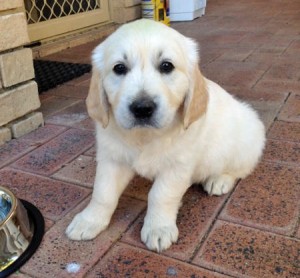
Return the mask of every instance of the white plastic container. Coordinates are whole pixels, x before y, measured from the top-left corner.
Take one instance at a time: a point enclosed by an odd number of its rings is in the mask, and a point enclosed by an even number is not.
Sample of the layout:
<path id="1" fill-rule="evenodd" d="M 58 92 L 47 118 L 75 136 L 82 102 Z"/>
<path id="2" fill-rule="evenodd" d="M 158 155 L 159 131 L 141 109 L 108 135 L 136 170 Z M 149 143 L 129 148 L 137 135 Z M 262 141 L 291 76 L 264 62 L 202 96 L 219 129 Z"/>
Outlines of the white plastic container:
<path id="1" fill-rule="evenodd" d="M 186 1 L 180 0 L 170 0 L 170 20 L 173 21 L 190 21 L 205 14 L 206 0 L 184 0 Z"/>

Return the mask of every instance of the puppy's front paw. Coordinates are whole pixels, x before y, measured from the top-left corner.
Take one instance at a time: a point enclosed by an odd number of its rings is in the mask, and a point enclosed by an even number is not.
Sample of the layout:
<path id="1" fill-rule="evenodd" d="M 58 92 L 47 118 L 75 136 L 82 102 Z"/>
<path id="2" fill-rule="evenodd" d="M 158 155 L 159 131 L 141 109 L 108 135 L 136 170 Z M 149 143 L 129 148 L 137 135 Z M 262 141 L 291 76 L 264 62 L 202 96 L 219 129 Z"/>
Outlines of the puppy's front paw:
<path id="1" fill-rule="evenodd" d="M 108 226 L 108 222 L 104 223 L 100 218 L 94 219 L 96 218 L 89 218 L 85 216 L 85 212 L 83 211 L 75 216 L 71 223 L 69 225 L 66 230 L 66 234 L 70 239 L 75 240 L 90 240 L 94 238 L 102 231 Z"/>
<path id="2" fill-rule="evenodd" d="M 158 226 L 156 225 L 152 225 L 149 223 L 145 222 L 142 229 L 141 234 L 141 239 L 150 250 L 154 250 L 158 252 L 160 252 L 168 248 L 174 243 L 177 241 L 178 237 L 178 229 L 176 225 L 177 224 L 165 225 Z"/>
<path id="3" fill-rule="evenodd" d="M 236 179 L 229 175 L 221 175 L 219 176 L 210 177 L 205 183 L 203 187 L 206 192 L 210 195 L 217 195 L 219 196 L 227 193 L 231 191 L 233 187 Z"/>

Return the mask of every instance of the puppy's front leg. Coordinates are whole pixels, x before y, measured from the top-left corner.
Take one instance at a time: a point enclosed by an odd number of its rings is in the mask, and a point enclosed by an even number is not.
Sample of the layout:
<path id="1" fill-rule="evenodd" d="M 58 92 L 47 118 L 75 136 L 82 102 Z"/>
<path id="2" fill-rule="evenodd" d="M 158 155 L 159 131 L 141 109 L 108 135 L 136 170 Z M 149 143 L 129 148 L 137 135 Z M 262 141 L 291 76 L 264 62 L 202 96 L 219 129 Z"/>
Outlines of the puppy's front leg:
<path id="1" fill-rule="evenodd" d="M 148 206 L 147 213 L 144 220 L 144 224 L 141 233 L 141 238 L 142 240 L 150 250 L 154 250 L 160 252 L 170 247 L 172 243 L 176 242 L 178 238 L 178 229 L 176 223 L 177 214 L 180 206 L 182 197 L 190 185 L 190 178 L 180 178 L 176 180 L 174 173 L 172 178 L 172 174 L 157 178 L 149 193 L 148 200 Z"/>
<path id="2" fill-rule="evenodd" d="M 97 169 L 92 198 L 88 206 L 83 211 L 76 215 L 66 231 L 68 237 L 73 240 L 87 240 L 92 239 L 107 227 L 110 221 L 111 217 L 117 206 L 119 198 L 132 177 L 133 177 L 133 171 L 127 167 L 114 162 L 101 162 L 97 164 Z"/>

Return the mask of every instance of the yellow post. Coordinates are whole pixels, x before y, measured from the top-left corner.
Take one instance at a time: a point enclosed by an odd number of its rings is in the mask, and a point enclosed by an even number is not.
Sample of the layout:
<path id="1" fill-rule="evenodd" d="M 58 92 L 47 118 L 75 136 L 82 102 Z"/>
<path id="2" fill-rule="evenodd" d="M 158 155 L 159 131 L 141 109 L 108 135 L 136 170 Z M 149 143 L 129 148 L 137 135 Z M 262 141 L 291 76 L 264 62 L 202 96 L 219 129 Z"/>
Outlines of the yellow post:
<path id="1" fill-rule="evenodd" d="M 170 25 L 169 12 L 169 0 L 142 0 L 142 14 L 143 18 L 146 18 L 161 22 L 167 25 Z"/>

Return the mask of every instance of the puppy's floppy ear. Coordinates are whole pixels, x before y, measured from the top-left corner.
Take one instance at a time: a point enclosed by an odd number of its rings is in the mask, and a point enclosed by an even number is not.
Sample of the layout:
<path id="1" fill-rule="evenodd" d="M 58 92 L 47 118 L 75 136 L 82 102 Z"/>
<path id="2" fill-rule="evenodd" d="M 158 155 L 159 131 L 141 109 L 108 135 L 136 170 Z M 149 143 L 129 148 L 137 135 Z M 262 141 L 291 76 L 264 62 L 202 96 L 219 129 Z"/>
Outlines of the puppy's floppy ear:
<path id="1" fill-rule="evenodd" d="M 104 129 L 105 128 L 106 128 L 108 124 L 109 120 L 109 106 L 106 94 L 103 87 L 102 83 L 102 79 L 99 71 L 94 65 L 93 67 L 92 74 L 89 91 L 86 101 L 86 102 L 88 113 L 92 119 L 101 123 Z"/>
<path id="2" fill-rule="evenodd" d="M 205 112 L 207 107 L 208 101 L 208 94 L 205 79 L 203 75 L 202 75 L 198 66 L 199 59 L 198 56 L 198 44 L 193 40 L 184 36 L 184 40 L 181 40 L 186 44 L 184 45 L 186 56 L 187 54 L 188 71 L 190 86 L 184 101 L 183 108 L 183 126 L 185 130 L 194 122 L 202 116 Z"/>
<path id="3" fill-rule="evenodd" d="M 208 94 L 206 86 L 205 80 L 197 66 L 195 67 L 193 75 L 193 79 L 191 82 L 191 86 L 187 95 L 184 102 L 183 119 L 183 125 L 186 130 L 191 124 L 202 116 L 206 112 L 208 101 Z"/>

